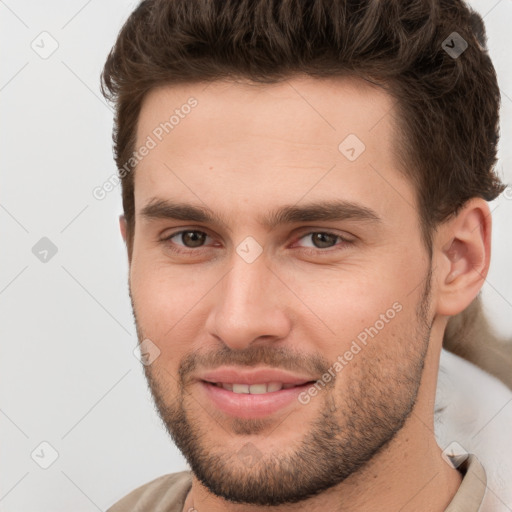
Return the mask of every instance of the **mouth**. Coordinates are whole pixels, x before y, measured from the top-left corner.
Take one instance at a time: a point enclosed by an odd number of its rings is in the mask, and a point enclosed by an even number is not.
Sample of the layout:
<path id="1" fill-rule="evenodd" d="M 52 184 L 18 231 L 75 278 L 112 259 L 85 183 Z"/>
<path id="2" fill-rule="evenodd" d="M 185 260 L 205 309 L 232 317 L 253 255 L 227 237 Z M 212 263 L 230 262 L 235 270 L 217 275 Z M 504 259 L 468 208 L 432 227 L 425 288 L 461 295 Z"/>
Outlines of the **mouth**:
<path id="1" fill-rule="evenodd" d="M 316 381 L 309 381 L 297 383 L 291 383 L 275 382 L 248 384 L 202 381 L 204 382 L 221 388 L 225 390 L 230 391 L 236 394 L 251 394 L 255 395 L 273 393 L 283 390 L 295 388 L 313 384 Z"/>
<path id="2" fill-rule="evenodd" d="M 268 382 L 249 384 L 240 383 L 212 382 L 201 379 L 200 384 L 203 392 L 207 398 L 207 407 L 220 411 L 231 417 L 246 418 L 246 419 L 263 418 L 287 410 L 304 407 L 299 400 L 300 394 L 306 391 L 315 381 L 307 381 L 296 383 Z"/>

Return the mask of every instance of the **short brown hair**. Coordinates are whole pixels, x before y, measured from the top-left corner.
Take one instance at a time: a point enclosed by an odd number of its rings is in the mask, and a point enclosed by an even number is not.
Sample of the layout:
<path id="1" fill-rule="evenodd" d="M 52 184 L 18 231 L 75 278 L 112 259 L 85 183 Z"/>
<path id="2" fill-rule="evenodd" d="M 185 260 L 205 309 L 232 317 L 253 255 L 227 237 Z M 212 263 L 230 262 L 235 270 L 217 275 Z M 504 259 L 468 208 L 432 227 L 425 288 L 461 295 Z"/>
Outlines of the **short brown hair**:
<path id="1" fill-rule="evenodd" d="M 431 255 L 432 232 L 436 225 L 455 213 L 472 197 L 494 200 L 506 187 L 494 172 L 499 131 L 500 93 L 494 68 L 487 51 L 485 29 L 482 18 L 461 0 L 310 0 L 144 0 L 132 13 L 122 28 L 102 72 L 102 93 L 115 104 L 116 112 L 113 135 L 115 158 L 118 169 L 125 169 L 134 151 L 136 128 L 142 102 L 148 91 L 160 85 L 227 79 L 243 79 L 263 83 L 280 82 L 300 73 L 314 77 L 357 76 L 384 87 L 395 99 L 398 127 L 397 153 L 402 171 L 414 184 L 418 200 L 423 239 Z M 134 169 L 121 174 L 123 207 L 128 226 L 128 251 L 132 251 L 134 224 Z M 443 43 L 454 31 L 468 44 L 467 49 L 456 59 L 443 48 Z"/>

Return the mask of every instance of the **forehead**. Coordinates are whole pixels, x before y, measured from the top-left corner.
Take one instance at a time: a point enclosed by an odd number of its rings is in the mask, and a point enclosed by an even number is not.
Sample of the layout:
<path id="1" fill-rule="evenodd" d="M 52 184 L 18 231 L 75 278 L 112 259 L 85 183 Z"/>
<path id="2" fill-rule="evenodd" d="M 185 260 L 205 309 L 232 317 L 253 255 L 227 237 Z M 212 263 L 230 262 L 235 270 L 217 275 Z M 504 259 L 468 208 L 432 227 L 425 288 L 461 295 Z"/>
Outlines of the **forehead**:
<path id="1" fill-rule="evenodd" d="M 394 202 L 403 202 L 397 210 L 410 210 L 415 201 L 412 188 L 398 170 L 395 151 L 396 133 L 393 123 L 394 101 L 384 90 L 362 80 L 353 78 L 319 79 L 297 77 L 277 84 L 224 81 L 167 86 L 153 89 L 144 100 L 138 122 L 136 149 L 146 145 L 152 147 L 137 165 L 135 173 L 135 204 L 137 212 L 150 200 L 156 197 L 187 200 L 196 204 L 200 202 L 227 212 L 230 207 L 246 205 L 254 210 L 276 206 L 277 197 L 283 203 L 326 198 L 363 202 L 376 211 L 389 210 Z"/>
<path id="2" fill-rule="evenodd" d="M 351 133 L 362 139 L 370 139 L 373 130 L 380 124 L 379 136 L 392 128 L 388 114 L 392 113 L 394 102 L 393 98 L 381 88 L 361 79 L 349 77 L 318 79 L 303 77 L 294 77 L 283 82 L 266 84 L 243 81 L 219 81 L 208 83 L 195 83 L 158 87 L 148 93 L 143 102 L 137 130 L 138 140 L 169 121 L 172 127 L 163 133 L 177 143 L 190 134 L 187 125 L 201 123 L 205 127 L 216 127 L 215 131 L 196 133 L 197 142 L 205 143 L 222 137 L 226 143 L 240 143 L 245 135 L 258 133 L 263 136 L 275 135 L 280 138 L 286 135 L 290 142 L 310 144 L 323 139 L 326 146 L 339 141 L 345 135 Z M 193 102 L 198 104 L 190 109 L 187 105 Z M 193 121 L 181 122 L 188 118 Z M 308 126 L 303 125 L 307 119 Z"/>

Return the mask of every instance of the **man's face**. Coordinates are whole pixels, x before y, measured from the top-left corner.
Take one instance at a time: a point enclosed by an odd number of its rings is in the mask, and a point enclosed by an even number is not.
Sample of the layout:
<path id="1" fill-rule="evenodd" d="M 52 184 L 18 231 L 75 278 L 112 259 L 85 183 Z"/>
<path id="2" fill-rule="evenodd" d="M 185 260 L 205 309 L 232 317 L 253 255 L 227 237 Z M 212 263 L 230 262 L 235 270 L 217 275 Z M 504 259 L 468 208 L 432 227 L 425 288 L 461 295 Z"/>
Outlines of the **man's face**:
<path id="1" fill-rule="evenodd" d="M 213 493 L 234 501 L 268 505 L 300 501 L 344 480 L 369 460 L 399 432 L 415 404 L 429 337 L 428 291 L 430 263 L 422 243 L 414 189 L 397 171 L 391 97 L 361 81 L 294 78 L 283 84 L 253 85 L 221 82 L 164 87 L 150 92 L 143 105 L 138 126 L 136 148 L 150 147 L 135 173 L 135 232 L 130 274 L 130 290 L 139 340 L 150 339 L 161 354 L 144 369 L 161 417 L 199 480 Z M 165 202 L 207 210 L 215 219 L 196 218 L 184 208 L 161 208 Z M 319 207 L 335 213 L 336 204 L 347 203 L 334 215 L 313 215 Z M 276 215 L 284 208 L 297 210 L 294 215 Z M 164 124 L 178 108 L 171 125 Z"/>

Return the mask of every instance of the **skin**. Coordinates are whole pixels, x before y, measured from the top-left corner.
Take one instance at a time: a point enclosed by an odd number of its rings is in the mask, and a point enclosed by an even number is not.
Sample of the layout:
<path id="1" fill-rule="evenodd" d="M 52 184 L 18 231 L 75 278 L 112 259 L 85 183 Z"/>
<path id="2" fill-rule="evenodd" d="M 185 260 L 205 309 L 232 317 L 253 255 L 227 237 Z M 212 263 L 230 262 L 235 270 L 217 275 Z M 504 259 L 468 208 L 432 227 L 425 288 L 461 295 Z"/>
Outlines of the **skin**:
<path id="1" fill-rule="evenodd" d="M 192 487 L 182 510 L 242 512 L 246 511 L 444 511 L 457 491 L 462 475 L 444 462 L 434 436 L 433 411 L 442 338 L 449 317 L 463 310 L 478 293 L 487 274 L 490 258 L 491 217 L 487 203 L 477 197 L 435 231 L 432 262 L 422 242 L 415 190 L 397 169 L 393 101 L 384 91 L 358 79 L 317 79 L 294 77 L 281 84 L 254 84 L 224 81 L 167 86 L 150 91 L 143 104 L 137 129 L 137 148 L 177 108 L 193 96 L 199 103 L 137 166 L 135 173 L 135 230 L 130 262 L 130 291 L 139 341 L 149 338 L 160 350 L 160 356 L 144 369 L 160 415 L 194 471 Z M 212 406 L 193 377 L 197 371 L 229 364 L 290 368 L 319 378 L 367 327 L 372 326 L 397 302 L 402 308 L 306 406 L 298 402 L 262 419 L 233 418 Z M 380 222 L 347 219 L 335 221 L 305 221 L 269 227 L 259 222 L 260 217 L 282 206 L 342 199 L 373 209 Z M 224 224 L 142 216 L 142 209 L 155 197 L 209 208 L 224 220 Z M 354 162 L 348 160 L 337 148 L 347 134 L 355 134 L 367 147 Z M 235 250 L 250 235 L 264 251 L 250 264 Z M 183 229 L 199 231 L 192 240 L 180 235 L 164 240 Z M 327 237 L 315 243 L 315 233 L 327 233 L 347 238 Z M 126 242 L 128 226 L 121 216 L 121 232 Z M 250 450 L 250 464 L 241 455 Z"/>

